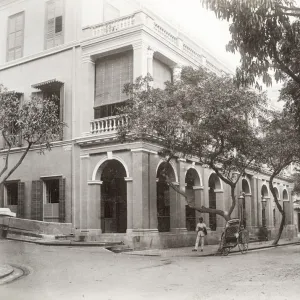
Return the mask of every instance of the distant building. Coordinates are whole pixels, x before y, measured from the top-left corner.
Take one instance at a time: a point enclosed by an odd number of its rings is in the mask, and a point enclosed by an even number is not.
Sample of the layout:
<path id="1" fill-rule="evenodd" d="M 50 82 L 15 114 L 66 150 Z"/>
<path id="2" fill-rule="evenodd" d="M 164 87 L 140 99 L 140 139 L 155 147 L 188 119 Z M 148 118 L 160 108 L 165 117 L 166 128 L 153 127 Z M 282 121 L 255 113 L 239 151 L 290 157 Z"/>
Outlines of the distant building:
<path id="1" fill-rule="evenodd" d="M 131 82 L 137 77 L 149 73 L 153 76 L 155 86 L 162 87 L 165 81 L 175 79 L 183 65 L 203 66 L 219 75 L 230 72 L 223 64 L 187 37 L 149 11 L 141 10 L 129 1 L 102 1 L 102 9 L 99 13 L 99 24 L 81 28 L 81 0 L 0 0 L 0 83 L 19 94 L 23 102 L 29 100 L 32 95 L 44 97 L 54 94 L 60 98 L 59 111 L 60 117 L 68 125 L 64 130 L 62 139 L 54 142 L 52 151 L 43 155 L 38 154 L 38 148 L 32 148 L 22 164 L 9 179 L 1 192 L 1 206 L 10 208 L 18 213 L 17 217 L 53 222 L 72 223 L 76 236 L 85 236 L 90 240 L 122 240 L 135 247 L 167 247 L 188 245 L 194 242 L 196 217 L 200 215 L 188 208 L 182 198 L 166 185 L 161 179 L 160 173 L 164 163 L 158 155 L 160 148 L 157 144 L 140 141 L 122 144 L 117 141 L 116 136 L 118 124 L 116 120 L 116 108 L 127 99 L 122 90 L 124 83 Z M 210 170 L 202 167 L 196 162 L 180 159 L 171 163 L 170 175 L 176 184 L 193 196 L 197 205 L 224 209 L 229 208 L 230 189 Z M 237 197 L 243 190 L 246 199 L 235 210 L 233 216 L 244 216 L 245 225 L 256 234 L 264 221 L 272 236 L 279 225 L 279 215 L 268 187 L 268 176 L 264 174 L 255 174 L 249 170 L 248 174 L 241 180 L 237 190 Z M 275 186 L 287 217 L 286 230 L 295 234 L 291 192 L 292 182 L 289 176 L 276 178 Z M 220 217 L 204 214 L 205 223 L 210 227 L 208 237 L 210 243 L 217 242 L 225 223 Z M 16 141 L 10 161 L 10 165 L 14 164 L 23 152 L 21 133 L 13 132 Z M 5 155 L 6 151 L 4 140 L 0 140 L 0 157 Z M 265 210 L 261 203 L 266 203 Z"/>

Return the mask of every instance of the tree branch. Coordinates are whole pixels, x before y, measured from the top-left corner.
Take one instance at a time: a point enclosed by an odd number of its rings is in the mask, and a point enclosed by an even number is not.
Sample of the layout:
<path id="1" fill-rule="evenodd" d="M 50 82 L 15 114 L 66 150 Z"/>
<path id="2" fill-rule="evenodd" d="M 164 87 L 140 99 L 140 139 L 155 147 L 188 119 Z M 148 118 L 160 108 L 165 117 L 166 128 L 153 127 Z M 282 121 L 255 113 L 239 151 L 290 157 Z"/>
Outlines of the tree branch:
<path id="1" fill-rule="evenodd" d="M 28 145 L 25 151 L 22 155 L 19 160 L 15 165 L 8 173 L 0 182 L 0 185 L 6 181 L 9 177 L 20 165 L 24 159 L 32 145 L 32 143 L 28 143 Z"/>
<path id="2" fill-rule="evenodd" d="M 5 163 L 4 167 L 3 168 L 0 173 L 0 179 L 1 177 L 6 171 L 8 167 L 8 160 L 11 148 L 11 145 L 4 133 L 2 130 L 2 135 L 5 141 L 8 145 L 8 149 L 6 154 Z"/>

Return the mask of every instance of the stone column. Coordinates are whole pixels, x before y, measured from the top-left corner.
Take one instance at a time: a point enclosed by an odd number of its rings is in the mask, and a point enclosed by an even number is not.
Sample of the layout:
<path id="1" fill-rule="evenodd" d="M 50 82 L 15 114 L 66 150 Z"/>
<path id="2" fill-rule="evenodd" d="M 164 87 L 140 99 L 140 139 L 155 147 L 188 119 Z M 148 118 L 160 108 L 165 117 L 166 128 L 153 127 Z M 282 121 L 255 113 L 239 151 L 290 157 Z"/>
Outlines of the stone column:
<path id="1" fill-rule="evenodd" d="M 151 75 L 153 79 L 153 60 L 154 50 L 149 47 L 147 49 L 147 73 Z"/>
<path id="2" fill-rule="evenodd" d="M 210 172 L 210 170 L 206 168 L 204 168 L 203 173 L 203 177 L 202 177 L 204 182 L 203 183 L 203 192 L 202 205 L 208 208 L 209 208 L 209 188 L 208 183 Z M 203 216 L 205 224 L 209 227 L 209 215 L 208 213 L 204 213 Z"/>
<path id="3" fill-rule="evenodd" d="M 101 187 L 102 181 L 89 181 L 88 183 L 89 193 L 89 197 L 87 205 L 87 211 L 88 219 L 87 225 L 90 234 L 98 234 L 102 233 L 101 224 Z"/>
<path id="4" fill-rule="evenodd" d="M 82 65 L 82 89 L 80 111 L 80 131 L 83 136 L 90 132 L 90 123 L 94 118 L 94 109 L 93 111 L 94 104 L 95 82 L 95 62 L 89 57 L 84 57 Z"/>
<path id="5" fill-rule="evenodd" d="M 87 229 L 88 227 L 88 202 L 89 196 L 88 183 L 89 179 L 90 163 L 90 159 L 88 154 L 86 155 L 81 155 L 80 158 L 80 229 Z"/>
<path id="6" fill-rule="evenodd" d="M 253 226 L 252 219 L 252 194 L 245 194 L 245 211 L 246 225 L 247 228 Z"/>
<path id="7" fill-rule="evenodd" d="M 127 196 L 127 233 L 130 232 L 132 232 L 133 228 L 133 189 L 133 179 L 130 177 L 125 177 L 124 180 L 126 181 L 127 185 L 126 184 Z"/>
<path id="8" fill-rule="evenodd" d="M 204 187 L 202 186 L 193 186 L 194 193 L 195 199 L 195 206 L 200 207 L 203 205 L 202 203 L 204 195 Z M 196 211 L 196 223 L 200 216 L 205 217 L 203 216 L 207 214 L 201 214 L 200 212 Z M 206 223 L 207 225 L 208 227 L 208 223 Z"/>
<path id="9" fill-rule="evenodd" d="M 216 209 L 225 210 L 224 199 L 224 194 L 223 190 L 221 190 L 215 189 L 216 197 Z M 217 228 L 220 227 L 223 231 L 225 224 L 225 219 L 222 217 L 218 215 L 216 216 L 217 220 Z"/>
<path id="10" fill-rule="evenodd" d="M 134 44 L 133 45 L 133 80 L 135 81 L 136 78 L 140 76 L 146 76 L 148 71 L 148 46 L 144 43 L 141 41 Z"/>
<path id="11" fill-rule="evenodd" d="M 154 193 L 150 188 L 150 178 L 152 178 L 151 185 L 153 186 L 155 178 L 155 171 L 150 165 L 150 157 L 151 153 L 143 149 L 132 150 L 132 159 L 134 172 L 133 172 L 132 195 L 134 213 L 133 214 L 133 222 L 132 227 L 133 231 L 147 231 L 152 230 L 157 231 L 157 212 L 156 205 L 157 204 L 153 205 L 154 198 L 156 201 L 156 189 Z"/>

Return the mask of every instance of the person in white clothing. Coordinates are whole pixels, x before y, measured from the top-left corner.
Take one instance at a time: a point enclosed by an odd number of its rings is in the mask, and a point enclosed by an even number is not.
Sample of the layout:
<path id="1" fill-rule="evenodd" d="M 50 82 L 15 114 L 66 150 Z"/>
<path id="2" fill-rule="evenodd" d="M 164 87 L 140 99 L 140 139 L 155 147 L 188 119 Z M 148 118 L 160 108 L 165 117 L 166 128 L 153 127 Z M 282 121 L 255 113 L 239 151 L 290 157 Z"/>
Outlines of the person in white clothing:
<path id="1" fill-rule="evenodd" d="M 203 219 L 201 216 L 199 219 L 199 224 L 198 222 L 196 228 L 197 236 L 195 246 L 195 248 L 191 251 L 196 251 L 198 250 L 199 240 L 200 242 L 201 251 L 203 251 L 204 243 L 204 238 L 206 234 L 206 225 L 203 221 Z"/>

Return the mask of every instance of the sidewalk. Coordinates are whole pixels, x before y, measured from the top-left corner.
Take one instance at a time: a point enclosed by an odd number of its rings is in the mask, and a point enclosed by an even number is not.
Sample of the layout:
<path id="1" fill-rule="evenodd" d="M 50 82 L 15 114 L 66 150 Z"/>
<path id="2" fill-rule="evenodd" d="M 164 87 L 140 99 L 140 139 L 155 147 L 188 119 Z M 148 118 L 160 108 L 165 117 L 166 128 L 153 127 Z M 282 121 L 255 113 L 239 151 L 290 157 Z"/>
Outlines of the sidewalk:
<path id="1" fill-rule="evenodd" d="M 199 248 L 197 252 L 192 251 L 193 247 L 172 248 L 168 249 L 155 249 L 139 250 L 128 252 L 124 252 L 124 254 L 129 255 L 151 256 L 172 257 L 187 257 L 214 256 L 218 249 L 219 245 L 206 245 L 202 253 Z M 259 249 L 273 248 L 276 246 L 272 246 L 272 240 L 268 241 L 255 242 L 249 243 L 248 251 L 251 251 Z M 283 239 L 279 240 L 278 246 L 296 245 L 299 244 L 300 246 L 300 238 L 295 238 L 291 240 Z M 229 254 L 239 252 L 238 246 L 231 250 Z"/>

